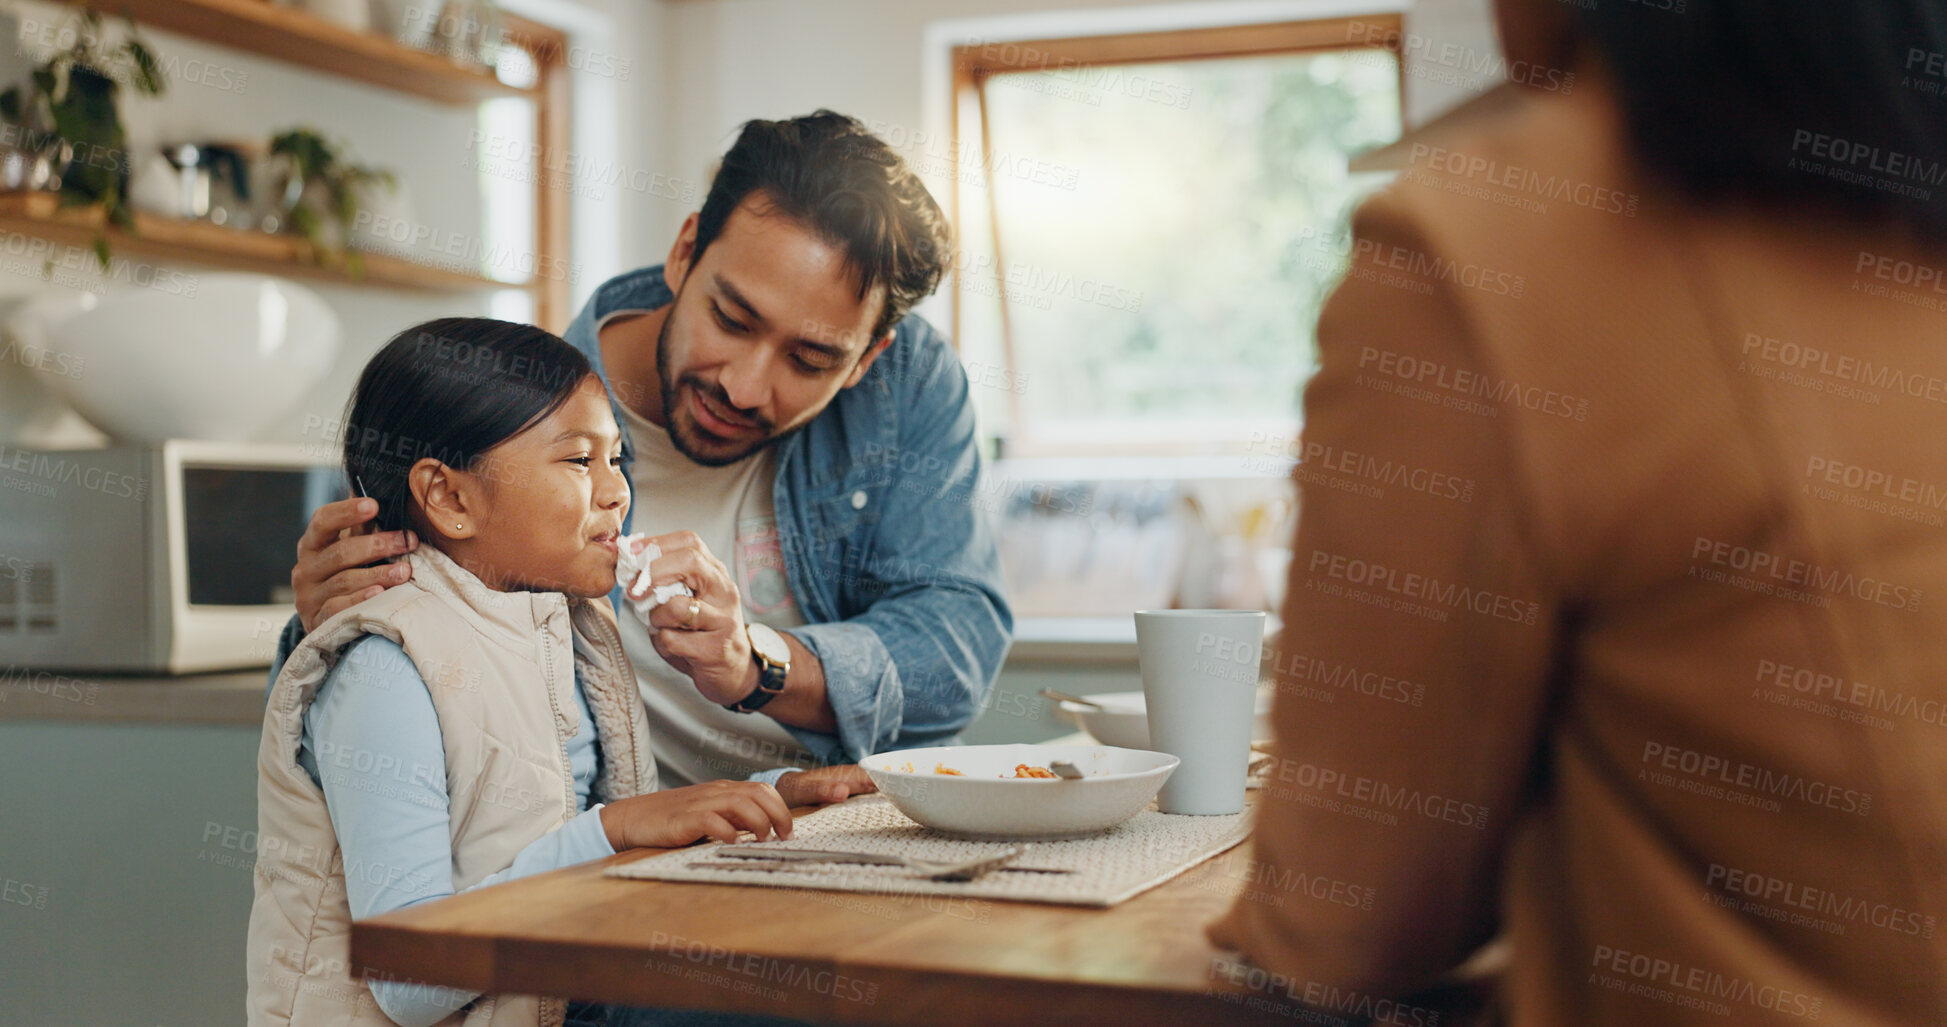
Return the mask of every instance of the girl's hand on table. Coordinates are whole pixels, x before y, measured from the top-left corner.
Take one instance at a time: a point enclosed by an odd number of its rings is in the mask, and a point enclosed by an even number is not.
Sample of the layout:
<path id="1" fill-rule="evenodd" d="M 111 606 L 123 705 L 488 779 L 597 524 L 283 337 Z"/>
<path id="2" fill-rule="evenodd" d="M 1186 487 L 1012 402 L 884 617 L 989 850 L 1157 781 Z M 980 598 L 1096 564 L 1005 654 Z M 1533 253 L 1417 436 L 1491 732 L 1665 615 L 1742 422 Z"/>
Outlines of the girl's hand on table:
<path id="1" fill-rule="evenodd" d="M 864 770 L 855 764 L 819 768 L 807 771 L 795 771 L 782 775 L 775 786 L 788 806 L 793 807 L 840 802 L 851 796 L 876 792 L 876 786 Z"/>
<path id="2" fill-rule="evenodd" d="M 758 841 L 789 839 L 793 821 L 787 805 L 776 789 L 762 782 L 714 781 L 692 786 L 637 796 L 602 806 L 599 816 L 611 847 L 618 851 L 636 847 L 677 848 L 707 838 L 728 844 L 735 843 L 743 830 L 752 833 Z"/>

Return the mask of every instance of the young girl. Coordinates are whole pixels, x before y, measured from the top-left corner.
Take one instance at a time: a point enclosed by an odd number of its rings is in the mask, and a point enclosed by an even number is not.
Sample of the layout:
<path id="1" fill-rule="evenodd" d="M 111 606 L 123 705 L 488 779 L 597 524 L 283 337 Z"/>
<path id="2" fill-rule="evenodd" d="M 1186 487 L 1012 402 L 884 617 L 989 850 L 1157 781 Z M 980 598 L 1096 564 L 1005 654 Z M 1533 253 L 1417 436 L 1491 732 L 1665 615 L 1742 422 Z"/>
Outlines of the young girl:
<path id="1" fill-rule="evenodd" d="M 411 578 L 320 623 L 292 653 L 271 689 L 259 756 L 259 855 L 249 936 L 249 1022 L 254 1025 L 559 1025 L 567 1013 L 563 1001 L 359 979 L 348 960 L 351 922 L 423 901 L 644 846 L 677 847 L 705 838 L 790 837 L 792 816 L 779 792 L 765 783 L 720 781 L 658 793 L 644 709 L 608 603 L 629 491 L 619 467 L 620 436 L 603 387 L 579 351 L 540 329 L 485 319 L 446 319 L 415 326 L 390 341 L 365 367 L 344 425 L 346 473 L 379 507 L 377 530 L 413 530 L 424 543 L 409 555 Z"/>

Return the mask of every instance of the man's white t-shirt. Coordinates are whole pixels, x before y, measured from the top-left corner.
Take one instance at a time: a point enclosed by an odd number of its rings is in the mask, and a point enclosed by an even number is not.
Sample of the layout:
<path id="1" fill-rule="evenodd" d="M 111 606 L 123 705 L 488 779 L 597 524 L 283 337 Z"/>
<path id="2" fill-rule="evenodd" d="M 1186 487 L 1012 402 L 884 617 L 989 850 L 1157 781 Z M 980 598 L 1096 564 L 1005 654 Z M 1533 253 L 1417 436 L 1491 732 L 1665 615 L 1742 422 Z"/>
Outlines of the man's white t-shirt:
<path id="1" fill-rule="evenodd" d="M 773 502 L 776 455 L 772 446 L 725 467 L 704 467 L 677 451 L 666 430 L 622 405 L 623 429 L 628 432 L 634 449 L 632 531 L 652 535 L 691 530 L 729 570 L 740 593 L 745 623 L 761 623 L 780 630 L 805 623 L 787 585 Z M 688 676 L 672 668 L 654 649 L 649 630 L 626 606 L 618 615 L 621 636 L 645 703 L 662 787 L 679 787 L 717 779 L 744 779 L 757 772 L 783 767 L 811 768 L 818 762 L 780 725 L 764 713 L 736 714 L 703 697 Z M 603 319 L 603 324 L 615 316 L 642 313 L 617 311 Z"/>

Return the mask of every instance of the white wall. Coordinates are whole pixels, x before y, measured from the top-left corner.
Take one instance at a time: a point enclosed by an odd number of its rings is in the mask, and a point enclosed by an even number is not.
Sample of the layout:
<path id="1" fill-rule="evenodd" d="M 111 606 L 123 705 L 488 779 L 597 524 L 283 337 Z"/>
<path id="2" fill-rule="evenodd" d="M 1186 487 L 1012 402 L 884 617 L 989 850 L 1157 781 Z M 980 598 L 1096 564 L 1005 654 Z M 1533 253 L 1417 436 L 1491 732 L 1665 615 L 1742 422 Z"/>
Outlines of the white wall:
<path id="1" fill-rule="evenodd" d="M 693 173 L 685 177 L 664 158 L 670 111 L 677 106 L 664 78 L 670 50 L 678 47 L 666 29 L 670 6 L 657 0 L 500 0 L 503 7 L 569 31 L 573 35 L 571 59 L 576 124 L 575 163 L 580 166 L 612 169 L 617 184 L 575 197 L 575 247 L 586 263 L 580 281 L 572 291 L 571 305 L 578 308 L 595 286 L 615 272 L 661 261 L 669 241 L 659 225 L 675 222 L 700 202 L 703 185 Z"/>
<path id="2" fill-rule="evenodd" d="M 1071 0 L 1055 5 L 1025 0 L 680 0 L 664 4 L 663 92 L 675 100 L 666 111 L 666 166 L 706 182 L 709 167 L 733 139 L 736 126 L 747 119 L 787 117 L 825 106 L 877 125 L 899 126 L 910 132 L 938 122 L 943 113 L 923 109 L 931 87 L 924 52 L 929 24 L 1063 11 L 1095 13 L 1176 7 L 1243 7 L 1247 5 L 1103 0 Z M 1407 31 L 1423 38 L 1455 43 L 1482 55 L 1497 52 L 1486 0 L 1420 0 L 1407 15 Z M 1467 95 L 1474 86 L 1455 87 L 1438 76 L 1416 75 L 1408 67 L 1408 123 L 1419 123 Z M 669 235 L 681 217 L 655 225 L 656 234 Z M 1388 9 L 1384 0 L 1374 0 L 1372 10 Z"/>

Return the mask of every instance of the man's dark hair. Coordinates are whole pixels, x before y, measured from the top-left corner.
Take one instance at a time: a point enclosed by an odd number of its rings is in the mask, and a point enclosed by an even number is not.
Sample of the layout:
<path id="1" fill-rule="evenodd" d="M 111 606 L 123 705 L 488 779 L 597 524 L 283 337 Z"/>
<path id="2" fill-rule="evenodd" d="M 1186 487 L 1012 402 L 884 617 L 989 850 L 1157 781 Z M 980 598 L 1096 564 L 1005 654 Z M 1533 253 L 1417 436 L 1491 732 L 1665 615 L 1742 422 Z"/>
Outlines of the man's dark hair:
<path id="1" fill-rule="evenodd" d="M 563 340 L 534 326 L 478 317 L 431 320 L 404 330 L 383 346 L 367 363 L 353 392 L 344 421 L 343 456 L 346 471 L 379 506 L 375 529 L 391 532 L 411 527 L 408 471 L 418 460 L 429 457 L 458 470 L 479 471 L 487 451 L 538 423 L 560 408 L 594 371 L 584 354 Z"/>
<path id="2" fill-rule="evenodd" d="M 698 260 L 743 200 L 757 193 L 774 211 L 804 225 L 830 243 L 843 247 L 858 279 L 861 300 L 879 283 L 886 287 L 886 303 L 872 331 L 876 341 L 940 284 L 951 258 L 951 236 L 945 216 L 919 178 L 896 152 L 854 118 L 821 109 L 809 115 L 782 121 L 749 120 L 722 161 L 699 213 L 694 257 Z"/>
<path id="3" fill-rule="evenodd" d="M 1937 241 L 1947 237 L 1947 29 L 1947 12 L 1937 0 L 1705 0 L 1647 4 L 1604 1 L 1577 11 L 1580 33 L 1606 57 L 1618 78 L 1633 151 L 1650 172 L 1697 198 L 1802 202 L 1887 222 L 1907 222 Z"/>

